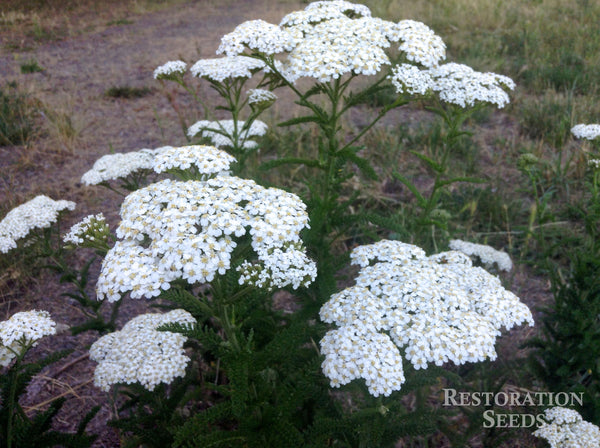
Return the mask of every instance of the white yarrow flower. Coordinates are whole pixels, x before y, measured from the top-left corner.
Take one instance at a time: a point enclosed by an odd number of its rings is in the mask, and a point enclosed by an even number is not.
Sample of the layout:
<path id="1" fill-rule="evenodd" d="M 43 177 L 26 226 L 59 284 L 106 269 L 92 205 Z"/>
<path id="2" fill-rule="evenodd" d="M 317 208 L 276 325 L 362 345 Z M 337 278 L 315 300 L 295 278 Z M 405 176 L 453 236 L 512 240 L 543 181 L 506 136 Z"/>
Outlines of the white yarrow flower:
<path id="1" fill-rule="evenodd" d="M 334 387 L 357 378 L 364 378 L 373 396 L 388 395 L 394 390 L 399 390 L 402 383 L 399 362 L 401 348 L 415 369 L 426 368 L 430 362 L 440 366 L 449 361 L 458 364 L 496 358 L 495 341 L 500 334 L 501 326 L 507 329 L 524 322 L 534 325 L 531 312 L 516 296 L 502 287 L 500 280 L 479 267 L 473 267 L 470 258 L 459 252 L 446 252 L 427 257 L 421 248 L 400 242 L 383 240 L 377 243 L 356 248 L 351 255 L 352 263 L 361 266 L 355 285 L 335 294 L 320 308 L 321 321 L 337 325 L 339 329 L 328 332 L 321 342 L 322 350 L 326 357 L 322 367 Z M 358 365 L 356 361 L 366 356 L 363 350 L 367 346 L 370 353 L 385 353 L 390 362 L 375 364 L 375 376 L 370 365 Z M 352 344 L 345 342 L 346 338 L 362 341 Z"/>
<path id="2" fill-rule="evenodd" d="M 211 146 L 201 145 L 192 145 L 181 147 L 172 147 L 158 155 L 154 158 L 153 165 L 154 171 L 158 173 L 165 172 L 171 169 L 188 170 L 193 169 L 198 173 L 204 175 L 214 175 L 228 172 L 231 164 L 237 160 L 234 157 L 223 151 Z"/>
<path id="3" fill-rule="evenodd" d="M 431 88 L 438 93 L 441 100 L 464 108 L 473 106 L 479 103 L 489 103 L 494 104 L 499 108 L 503 108 L 510 100 L 506 90 L 514 90 L 515 84 L 509 77 L 492 73 L 483 73 L 474 71 L 471 67 L 462 64 L 448 63 L 428 70 L 432 80 Z"/>
<path id="4" fill-rule="evenodd" d="M 254 105 L 259 105 L 263 104 L 268 105 L 272 104 L 278 97 L 272 92 L 267 90 L 261 89 L 251 89 L 247 91 L 248 98 L 248 102 L 251 106 Z"/>
<path id="5" fill-rule="evenodd" d="M 46 311 L 33 310 L 16 313 L 9 319 L 0 323 L 0 365 L 6 367 L 17 355 L 21 355 L 28 346 L 35 346 L 38 340 L 45 336 L 56 334 L 56 323 L 51 319 L 50 314 Z"/>
<path id="6" fill-rule="evenodd" d="M 221 44 L 217 50 L 217 54 L 225 54 L 229 56 L 237 55 L 243 53 L 246 47 L 252 50 L 268 55 L 272 55 L 286 51 L 290 51 L 295 45 L 298 35 L 283 29 L 276 25 L 271 24 L 259 19 L 255 20 L 247 21 L 237 26 L 234 31 L 222 37 Z"/>
<path id="7" fill-rule="evenodd" d="M 593 140 L 600 137 L 600 124 L 577 124 L 571 129 L 571 133 L 577 138 L 582 139 Z"/>
<path id="8" fill-rule="evenodd" d="M 190 70 L 193 76 L 206 78 L 214 81 L 221 82 L 228 78 L 251 78 L 254 72 L 259 70 L 265 66 L 264 62 L 257 59 L 244 56 L 226 56 L 226 57 L 206 59 L 202 59 L 198 61 L 192 66 Z"/>
<path id="9" fill-rule="evenodd" d="M 183 76 L 185 72 L 187 67 L 186 63 L 180 60 L 170 61 L 156 68 L 153 74 L 154 79 L 160 80 L 162 79 L 171 80 L 179 78 Z"/>
<path id="10" fill-rule="evenodd" d="M 549 443 L 551 448 L 600 448 L 600 428 L 593 424 L 583 420 L 579 413 L 574 410 L 561 407 L 553 407 L 544 411 L 544 419 L 546 423 L 533 432 L 534 436 L 545 439 Z"/>
<path id="11" fill-rule="evenodd" d="M 49 227 L 57 221 L 60 213 L 65 210 L 74 210 L 76 205 L 74 202 L 65 200 L 54 200 L 44 195 L 39 195 L 33 199 L 11 210 L 0 222 L 0 252 L 5 253 L 17 247 L 17 241 L 26 237 L 33 229 L 41 229 Z"/>
<path id="12" fill-rule="evenodd" d="M 164 314 L 146 314 L 138 316 L 131 320 L 119 331 L 108 334 L 97 340 L 90 348 L 90 359 L 99 363 L 94 372 L 94 384 L 104 391 L 109 391 L 111 386 L 115 384 L 125 384 L 138 383 L 152 392 L 159 383 L 169 384 L 177 377 L 184 377 L 185 369 L 190 360 L 185 354 L 183 345 L 187 339 L 183 334 L 156 330 L 162 325 L 169 323 L 192 324 L 196 322 L 192 315 L 185 310 L 177 309 Z"/>
<path id="13" fill-rule="evenodd" d="M 109 233 L 109 227 L 103 214 L 100 213 L 95 215 L 89 215 L 79 222 L 72 226 L 69 232 L 63 236 L 63 242 L 77 246 L 96 243 L 100 240 L 106 241 Z"/>
<path id="14" fill-rule="evenodd" d="M 95 185 L 112 180 L 125 178 L 132 174 L 142 170 L 152 170 L 154 161 L 154 157 L 162 152 L 171 148 L 170 146 L 153 149 L 145 149 L 124 153 L 117 153 L 104 155 L 94 163 L 93 167 L 82 176 L 81 182 L 86 185 Z"/>
<path id="15" fill-rule="evenodd" d="M 474 256 L 479 258 L 483 264 L 491 266 L 495 263 L 499 270 L 507 271 L 507 272 L 511 270 L 513 265 L 510 257 L 506 252 L 497 250 L 487 245 L 472 243 L 456 239 L 450 240 L 449 245 L 450 249 L 458 251 L 470 256 Z"/>
<path id="16" fill-rule="evenodd" d="M 402 64 L 392 68 L 392 75 L 389 76 L 397 92 L 402 93 L 407 93 L 415 95 L 425 95 L 432 87 L 433 81 L 428 71 L 419 69 L 417 66 L 409 64 Z"/>
<path id="17" fill-rule="evenodd" d="M 211 282 L 216 276 L 224 274 L 231 266 L 231 257 L 237 238 L 249 233 L 257 259 L 246 260 L 256 266 L 245 265 L 247 275 L 242 275 L 241 282 L 262 287 L 304 286 L 313 281 L 316 275 L 315 263 L 306 257 L 305 251 L 300 245 L 299 231 L 309 226 L 305 204 L 295 195 L 278 189 L 261 187 L 252 181 L 230 176 L 218 176 L 208 180 L 181 182 L 167 179 L 136 191 L 126 197 L 121 208 L 122 221 L 116 231 L 119 240 L 104 258 L 97 286 L 98 300 L 107 299 L 112 302 L 120 299 L 123 294 L 129 293 L 131 298 L 152 298 L 169 288 L 172 281 L 182 279 L 191 284 Z M 261 272 L 262 276 L 249 275 L 251 270 Z"/>

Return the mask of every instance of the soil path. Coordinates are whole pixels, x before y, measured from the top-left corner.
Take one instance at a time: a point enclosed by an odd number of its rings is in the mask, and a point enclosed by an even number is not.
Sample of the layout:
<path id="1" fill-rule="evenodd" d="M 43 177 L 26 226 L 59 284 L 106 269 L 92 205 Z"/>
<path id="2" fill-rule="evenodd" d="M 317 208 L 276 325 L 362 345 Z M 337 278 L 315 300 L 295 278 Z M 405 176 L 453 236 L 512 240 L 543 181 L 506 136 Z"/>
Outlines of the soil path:
<path id="1" fill-rule="evenodd" d="M 197 59 L 214 57 L 221 37 L 243 21 L 260 18 L 276 24 L 288 12 L 302 8 L 298 3 L 260 0 L 237 1 L 196 1 L 129 18 L 132 23 L 110 27 L 65 40 L 45 43 L 30 51 L 17 52 L 8 50 L 2 45 L 0 51 L 0 78 L 3 84 L 12 81 L 43 103 L 46 111 L 39 117 L 45 131 L 29 147 L 0 147 L 0 203 L 13 207 L 38 194 L 75 201 L 78 205 L 65 224 L 70 225 L 88 214 L 102 211 L 115 228 L 121 198 L 103 188 L 81 186 L 80 177 L 99 157 L 112 151 L 121 152 L 186 143 L 177 117 L 152 73 L 156 67 L 170 60 L 183 59 L 192 65 Z M 85 357 L 88 347 L 98 337 L 94 331 L 74 338 L 66 332 L 52 339 L 52 345 L 41 343 L 35 353 L 51 352 L 59 348 L 75 350 L 67 358 L 46 369 L 29 386 L 24 405 L 34 411 L 36 405 L 63 393 L 68 400 L 54 422 L 58 430 L 75 430 L 82 415 L 97 404 L 103 406 L 88 428 L 99 436 L 93 447 L 116 447 L 120 445 L 118 433 L 105 425 L 114 414 L 114 408 L 103 393 L 91 384 L 95 364 Z M 84 319 L 76 303 L 60 296 L 66 290 L 58 286 L 55 275 L 43 274 L 38 279 L 2 295 L 0 302 L 3 319 L 17 311 L 34 308 L 49 310 L 56 321 L 73 325 Z M 114 99 L 104 95 L 109 88 L 123 86 L 151 88 L 150 94 L 134 99 Z M 120 313 L 120 324 L 147 309 L 147 302 L 127 301 Z M 20 63 L 34 59 L 45 71 L 37 73 L 20 74 Z M 68 136 L 65 131 L 52 113 L 69 120 L 76 135 Z M 185 107 L 186 98 L 173 88 L 172 92 Z"/>

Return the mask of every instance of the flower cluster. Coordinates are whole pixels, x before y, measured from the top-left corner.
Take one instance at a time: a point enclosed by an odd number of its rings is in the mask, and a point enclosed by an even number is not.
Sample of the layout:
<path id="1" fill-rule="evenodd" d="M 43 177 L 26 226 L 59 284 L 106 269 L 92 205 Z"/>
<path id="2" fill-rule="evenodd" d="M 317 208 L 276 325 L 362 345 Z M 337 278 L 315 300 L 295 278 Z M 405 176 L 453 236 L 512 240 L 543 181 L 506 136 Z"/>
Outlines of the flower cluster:
<path id="1" fill-rule="evenodd" d="M 334 0 L 332 1 L 318 1 L 310 3 L 304 10 L 293 12 L 287 15 L 281 20 L 280 25 L 282 27 L 296 28 L 303 32 L 309 32 L 311 27 L 319 22 L 348 17 L 371 17 L 371 12 L 368 7 L 359 4 L 355 4 L 342 0 Z"/>
<path id="2" fill-rule="evenodd" d="M 583 139 L 593 140 L 600 137 L 600 124 L 588 124 L 590 125 L 582 124 L 576 124 L 571 130 L 571 132 L 576 138 Z"/>
<path id="3" fill-rule="evenodd" d="M 154 157 L 162 152 L 171 148 L 170 146 L 153 149 L 145 149 L 124 153 L 117 153 L 104 155 L 94 163 L 93 167 L 82 176 L 81 182 L 86 185 L 97 185 L 112 180 L 123 178 L 142 170 L 151 170 L 153 167 Z"/>
<path id="4" fill-rule="evenodd" d="M 497 358 L 494 343 L 502 326 L 509 330 L 513 325 L 527 322 L 533 326 L 532 313 L 516 296 L 502 287 L 500 280 L 479 267 L 473 267 L 470 258 L 461 252 L 451 251 L 427 257 L 421 248 L 400 242 L 385 240 L 374 244 L 358 247 L 351 254 L 352 263 L 362 267 L 355 285 L 333 295 L 320 311 L 320 317 L 324 322 L 336 324 L 345 338 L 361 340 L 361 344 L 349 345 L 334 336 L 326 336 L 321 342 L 322 351 L 327 355 L 322 367 L 334 386 L 345 384 L 356 378 L 365 378 L 371 394 L 377 396 L 381 394 L 388 395 L 402 383 L 396 361 L 400 356 L 400 348 L 404 348 L 405 356 L 416 369 L 425 368 L 430 361 L 439 366 L 449 361 L 459 364 Z M 371 367 L 358 363 L 365 345 L 370 345 L 369 352 L 383 354 L 389 362 L 380 364 L 383 368 L 375 373 Z"/>
<path id="5" fill-rule="evenodd" d="M 225 54 L 229 56 L 233 56 L 242 53 L 246 47 L 267 55 L 271 55 L 291 50 L 294 46 L 298 37 L 279 27 L 259 19 L 245 22 L 236 27 L 234 31 L 222 37 L 221 44 L 217 50 L 217 54 Z"/>
<path id="6" fill-rule="evenodd" d="M 159 173 L 174 169 L 185 170 L 189 170 L 193 167 L 200 173 L 204 175 L 213 175 L 227 172 L 231 164 L 235 162 L 234 157 L 212 146 L 198 145 L 193 146 L 177 147 L 171 147 L 157 155 L 154 159 L 153 164 L 153 168 L 155 172 Z"/>
<path id="7" fill-rule="evenodd" d="M 109 231 L 109 227 L 103 214 L 101 213 L 95 215 L 90 215 L 86 217 L 81 221 L 72 226 L 69 232 L 63 236 L 63 241 L 68 244 L 75 246 L 90 247 L 97 247 L 99 243 L 103 248 L 108 239 Z"/>
<path id="8" fill-rule="evenodd" d="M 512 261 L 507 253 L 503 251 L 499 251 L 487 245 L 477 244 L 455 239 L 456 240 L 450 240 L 449 245 L 450 249 L 458 251 L 470 256 L 474 256 L 479 258 L 481 262 L 487 266 L 491 266 L 495 263 L 499 270 L 508 271 L 512 270 Z"/>
<path id="9" fill-rule="evenodd" d="M 176 80 L 182 78 L 187 68 L 187 64 L 180 60 L 176 61 L 170 61 L 163 65 L 156 68 L 153 74 L 154 78 L 158 80 Z"/>
<path id="10" fill-rule="evenodd" d="M 17 241 L 27 236 L 32 230 L 37 228 L 41 229 L 49 227 L 58 220 L 60 212 L 64 210 L 74 210 L 76 203 L 65 200 L 60 200 L 56 201 L 44 195 L 39 195 L 33 199 L 11 210 L 0 222 L 0 252 L 5 253 L 17 247 Z"/>
<path id="11" fill-rule="evenodd" d="M 398 49 L 405 53 L 407 59 L 429 68 L 436 67 L 446 56 L 445 52 L 446 46 L 442 39 L 438 36 L 427 26 L 420 22 L 412 20 L 403 20 L 395 27 L 402 43 Z"/>
<path id="12" fill-rule="evenodd" d="M 97 285 L 98 299 L 119 300 L 122 294 L 129 292 L 132 298 L 155 297 L 175 279 L 182 278 L 191 284 L 211 282 L 217 274 L 223 274 L 230 268 L 232 251 L 237 246 L 233 238 L 249 233 L 261 272 L 271 271 L 279 275 L 271 280 L 278 286 L 308 284 L 315 278 L 314 262 L 298 256 L 298 249 L 289 243 L 299 243 L 299 232 L 309 225 L 304 203 L 296 196 L 278 189 L 261 187 L 252 181 L 229 176 L 218 176 L 209 180 L 184 182 L 165 180 L 136 191 L 127 196 L 121 208 L 122 220 L 116 232 L 120 239 L 105 257 Z M 273 264 L 289 267 L 285 271 L 274 269 Z M 256 277 L 248 276 L 243 280 L 251 284 Z"/>
<path id="13" fill-rule="evenodd" d="M 599 170 L 600 168 L 600 159 L 591 159 L 589 160 L 588 161 L 588 166 L 596 170 Z"/>
<path id="14" fill-rule="evenodd" d="M 600 428 L 593 424 L 583 420 L 579 413 L 571 409 L 560 407 L 553 407 L 545 411 L 544 416 L 547 424 L 543 425 L 533 433 L 534 436 L 545 439 L 549 443 L 551 448 L 569 448 L 573 447 L 582 448 L 600 448 Z"/>
<path id="15" fill-rule="evenodd" d="M 412 95 L 425 95 L 431 88 L 433 82 L 428 70 L 422 70 L 418 67 L 414 65 L 404 63 L 392 68 L 392 73 L 389 77 L 397 91 L 401 93 L 408 93 Z"/>
<path id="16" fill-rule="evenodd" d="M 226 56 L 228 57 L 206 59 L 202 59 L 198 61 L 192 66 L 190 70 L 193 76 L 206 78 L 213 81 L 221 82 L 228 78 L 251 78 L 254 72 L 263 68 L 265 64 L 260 60 L 244 56 Z"/>
<path id="17" fill-rule="evenodd" d="M 44 336 L 56 334 L 56 323 L 51 319 L 50 315 L 47 311 L 31 310 L 32 311 L 19 312 L 15 314 L 9 319 L 0 323 L 0 365 L 6 367 L 17 355 L 21 355 L 28 347 L 36 345 L 36 342 Z"/>
<path id="18" fill-rule="evenodd" d="M 463 64 L 448 63 L 442 65 L 423 70 L 417 69 L 409 64 L 402 64 L 394 69 L 391 78 L 393 84 L 399 93 L 423 94 L 429 90 L 437 92 L 442 101 L 457 105 L 463 108 L 481 103 L 491 103 L 502 109 L 510 100 L 506 91 L 515 89 L 515 83 L 508 77 L 492 73 L 484 73 L 478 72 Z"/>
<path id="19" fill-rule="evenodd" d="M 317 274 L 316 265 L 309 259 L 303 246 L 299 243 L 290 243 L 274 249 L 267 245 L 256 244 L 258 256 L 262 263 L 252 263 L 245 260 L 237 269 L 241 274 L 239 280 L 239 284 L 251 284 L 257 287 L 271 290 L 275 287 L 282 288 L 291 284 L 292 288 L 296 289 L 301 286 L 306 286 L 314 280 Z"/>
<path id="20" fill-rule="evenodd" d="M 278 26 L 259 20 L 244 22 L 233 31 L 222 38 L 222 42 L 217 52 L 231 56 L 241 54 L 247 49 L 254 53 L 258 52 L 264 56 L 271 57 L 277 54 L 287 53 L 282 61 L 274 60 L 275 67 L 287 81 L 292 83 L 302 77 L 310 77 L 322 82 L 328 82 L 346 74 L 363 75 L 373 75 L 379 72 L 383 65 L 392 64 L 385 51 L 394 43 L 399 44 L 400 51 L 404 52 L 406 59 L 427 67 L 436 66 L 445 56 L 445 45 L 440 37 L 422 23 L 413 21 L 395 23 L 372 17 L 369 9 L 365 6 L 341 0 L 312 2 L 302 11 L 295 11 L 285 16 Z"/>
<path id="21" fill-rule="evenodd" d="M 192 315 L 185 310 L 177 309 L 164 314 L 146 314 L 138 316 L 131 320 L 119 331 L 108 334 L 97 340 L 91 347 L 89 353 L 92 360 L 98 362 L 94 376 L 94 385 L 107 392 L 112 385 L 120 383 L 130 384 L 139 383 L 151 392 L 160 383 L 170 383 L 177 377 L 184 377 L 185 369 L 190 360 L 185 354 L 183 346 L 187 338 L 181 334 L 156 330 L 160 326 L 170 323 L 191 324 L 196 322 Z"/>
<path id="22" fill-rule="evenodd" d="M 205 138 L 209 138 L 215 147 L 233 147 L 236 139 L 234 134 L 237 134 L 237 141 L 240 146 L 245 149 L 250 149 L 255 148 L 258 144 L 254 141 L 248 139 L 251 137 L 262 136 L 266 133 L 268 126 L 260 120 L 254 120 L 249 127 L 246 127 L 244 121 L 237 121 L 237 129 L 236 124 L 233 120 L 210 121 L 204 120 L 200 120 L 189 127 L 187 133 L 190 138 L 200 135 Z"/>
<path id="23" fill-rule="evenodd" d="M 248 99 L 248 103 L 252 108 L 257 109 L 263 110 L 269 107 L 276 101 L 277 97 L 273 92 L 267 90 L 261 89 L 251 89 L 247 91 Z"/>

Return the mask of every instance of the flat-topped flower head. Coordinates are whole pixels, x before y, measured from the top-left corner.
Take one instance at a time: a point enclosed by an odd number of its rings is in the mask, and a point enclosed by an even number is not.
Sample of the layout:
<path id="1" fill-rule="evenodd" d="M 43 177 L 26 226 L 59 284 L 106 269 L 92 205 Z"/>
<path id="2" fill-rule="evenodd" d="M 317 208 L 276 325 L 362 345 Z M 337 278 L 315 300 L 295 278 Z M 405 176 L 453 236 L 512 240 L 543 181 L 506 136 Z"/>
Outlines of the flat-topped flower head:
<path id="1" fill-rule="evenodd" d="M 224 151 L 212 146 L 200 145 L 192 145 L 181 147 L 172 147 L 162 152 L 155 157 L 153 163 L 153 168 L 155 172 L 160 173 L 175 169 L 180 170 L 192 170 L 197 174 L 206 176 L 210 176 L 228 172 L 231 164 L 235 162 L 235 158 Z"/>
<path id="2" fill-rule="evenodd" d="M 72 226 L 69 232 L 63 236 L 63 240 L 67 245 L 96 248 L 101 247 L 106 247 L 110 232 L 108 223 L 107 223 L 103 214 L 101 213 L 94 215 L 89 215 L 79 222 Z"/>
<path id="3" fill-rule="evenodd" d="M 304 33 L 310 31 L 311 27 L 323 21 L 327 21 L 333 19 L 362 17 L 371 17 L 371 12 L 368 7 L 359 4 L 355 4 L 342 0 L 335 0 L 331 1 L 319 1 L 310 3 L 304 10 L 293 12 L 285 16 L 280 23 L 280 27 L 299 30 Z"/>
<path id="4" fill-rule="evenodd" d="M 352 263 L 361 266 L 355 285 L 333 295 L 320 309 L 320 317 L 324 322 L 336 324 L 339 328 L 328 333 L 346 329 L 357 338 L 363 335 L 375 333 L 380 335 L 381 350 L 386 353 L 394 351 L 393 359 L 400 357 L 400 348 L 416 369 L 425 368 L 430 362 L 440 366 L 449 361 L 459 364 L 496 358 L 495 341 L 502 326 L 509 330 L 513 325 L 526 322 L 533 325 L 531 312 L 516 296 L 502 287 L 500 280 L 481 268 L 473 267 L 469 257 L 457 251 L 446 252 L 427 257 L 421 248 L 400 241 L 384 241 L 356 248 L 351 255 Z M 326 374 L 332 381 L 332 385 L 344 384 L 355 377 L 370 378 L 361 373 L 357 376 L 349 371 L 354 368 L 354 352 L 345 358 L 334 355 L 345 349 L 342 342 L 336 343 L 337 336 L 326 337 L 321 342 L 328 346 L 323 366 Z M 386 384 L 388 374 L 394 380 L 395 388 L 369 387 L 370 392 L 375 396 L 400 389 L 397 373 L 391 374 L 388 366 L 377 378 L 381 384 Z M 335 367 L 336 377 L 331 375 L 331 362 Z M 393 342 L 393 349 L 387 341 Z"/>
<path id="5" fill-rule="evenodd" d="M 510 257 L 506 252 L 497 250 L 487 245 L 473 243 L 455 239 L 450 241 L 449 244 L 450 249 L 458 251 L 470 256 L 478 257 L 483 264 L 490 267 L 496 264 L 498 269 L 504 271 L 510 271 L 512 268 L 512 261 Z"/>
<path id="6" fill-rule="evenodd" d="M 119 331 L 108 334 L 97 340 L 90 348 L 90 359 L 99 363 L 94 372 L 94 384 L 104 391 L 109 391 L 112 385 L 138 383 L 151 392 L 161 383 L 169 384 L 177 377 L 184 377 L 185 369 L 190 360 L 186 355 L 183 346 L 187 338 L 182 334 L 165 331 L 157 331 L 158 327 L 169 323 L 192 324 L 196 322 L 192 315 L 185 310 L 177 309 L 164 314 L 146 314 L 138 316 L 131 320 Z"/>
<path id="7" fill-rule="evenodd" d="M 205 181 L 173 181 L 168 179 L 138 190 L 126 197 L 121 208 L 122 220 L 116 232 L 119 239 L 105 257 L 97 285 L 98 298 L 116 302 L 127 291 L 132 298 L 156 297 L 176 279 L 182 279 L 191 284 L 211 282 L 216 276 L 224 274 L 231 266 L 231 256 L 238 237 L 249 233 L 255 257 L 247 261 L 256 265 L 261 272 L 271 272 L 268 284 L 264 279 L 247 276 L 243 278 L 242 283 L 255 284 L 260 287 L 305 285 L 314 279 L 314 263 L 305 256 L 303 249 L 298 247 L 300 230 L 309 226 L 305 204 L 295 195 L 278 189 L 261 187 L 252 181 L 230 176 L 219 176 Z"/>
<path id="8" fill-rule="evenodd" d="M 600 124 L 577 124 L 571 129 L 571 133 L 577 138 L 582 139 L 592 140 L 596 139 L 600 137 Z"/>
<path id="9" fill-rule="evenodd" d="M 478 72 L 463 64 L 450 63 L 428 70 L 433 81 L 431 88 L 438 93 L 441 100 L 462 107 L 473 106 L 479 103 L 486 103 L 495 104 L 498 108 L 502 108 L 511 101 L 506 90 L 514 90 L 515 84 L 509 77 L 492 73 L 484 73 Z"/>
<path id="10" fill-rule="evenodd" d="M 32 230 L 48 228 L 57 221 L 61 212 L 65 210 L 74 210 L 76 205 L 74 202 L 65 200 L 54 200 L 44 195 L 39 195 L 33 199 L 11 210 L 0 222 L 0 253 L 6 253 L 11 250 L 17 248 L 17 241 L 27 236 Z"/>
<path id="11" fill-rule="evenodd" d="M 266 65 L 262 61 L 254 58 L 243 56 L 228 56 L 219 58 L 202 59 L 198 61 L 192 66 L 190 70 L 193 75 L 197 77 L 206 78 L 213 81 L 221 82 L 229 78 L 233 79 L 238 78 L 251 78 L 255 72 L 263 68 Z"/>
<path id="12" fill-rule="evenodd" d="M 152 170 L 155 156 L 165 150 L 172 148 L 169 146 L 152 149 L 145 149 L 124 153 L 117 153 L 104 155 L 94 163 L 93 167 L 82 176 L 81 182 L 86 185 L 97 185 L 111 180 L 122 179 L 134 173 L 144 170 Z"/>
<path id="13" fill-rule="evenodd" d="M 397 24 L 396 28 L 399 39 L 403 42 L 398 49 L 405 53 L 407 59 L 428 68 L 434 67 L 438 65 L 440 61 L 444 60 L 446 56 L 445 52 L 446 46 L 442 39 L 433 32 L 429 27 L 422 23 L 412 20 L 403 20 Z"/>
<path id="14" fill-rule="evenodd" d="M 423 94 L 429 90 L 436 92 L 440 99 L 445 102 L 457 105 L 463 108 L 470 107 L 483 103 L 494 104 L 501 109 L 510 102 L 507 90 L 513 90 L 515 86 L 514 82 L 508 77 L 492 73 L 484 73 L 478 72 L 465 65 L 453 63 L 448 63 L 442 65 L 422 70 L 408 64 L 403 64 L 395 68 L 390 78 L 398 93 Z"/>
<path id="15" fill-rule="evenodd" d="M 33 310 L 29 311 L 15 313 L 10 319 L 0 322 L 0 366 L 8 366 L 13 359 L 18 355 L 20 355 L 31 346 L 35 346 L 38 340 L 45 336 L 56 334 L 56 323 L 51 319 L 50 314 L 46 311 Z"/>
<path id="16" fill-rule="evenodd" d="M 309 77 L 321 82 L 328 82 L 347 74 L 362 75 L 374 75 L 380 72 L 383 66 L 391 63 L 385 51 L 394 43 L 400 43 L 400 50 L 406 53 L 406 59 L 427 67 L 436 66 L 445 56 L 445 45 L 440 37 L 425 25 L 414 21 L 395 23 L 372 17 L 368 7 L 342 0 L 311 2 L 304 10 L 292 12 L 284 17 L 278 26 L 259 20 L 246 22 L 240 25 L 231 33 L 223 37 L 218 53 L 237 55 L 247 51 L 271 58 L 280 74 L 291 84 L 301 77 Z M 272 59 L 273 55 L 283 55 L 281 59 Z M 265 68 L 265 72 L 271 73 L 270 66 Z"/>
<path id="17" fill-rule="evenodd" d="M 384 50 L 391 45 L 381 27 L 381 20 L 377 20 L 367 17 L 354 20 L 344 16 L 319 23 L 312 27 L 309 31 L 290 53 L 285 61 L 287 71 L 293 78 L 310 77 L 322 82 L 327 82 L 349 73 L 368 75 L 374 75 L 381 70 L 382 65 L 389 65 L 390 61 Z"/>
<path id="18" fill-rule="evenodd" d="M 551 448 L 600 448 L 600 428 L 593 424 L 583 420 L 579 413 L 571 409 L 560 407 L 554 407 L 545 410 L 543 418 L 546 423 L 533 432 L 534 436 L 545 439 L 549 444 Z"/>
<path id="19" fill-rule="evenodd" d="M 279 27 L 259 19 L 244 22 L 236 27 L 234 31 L 223 36 L 216 54 L 225 54 L 229 56 L 237 55 L 243 53 L 246 48 L 268 55 L 272 55 L 286 51 L 290 51 L 295 45 L 299 36 L 297 33 L 292 33 Z"/>
<path id="20" fill-rule="evenodd" d="M 153 74 L 154 79 L 161 80 L 176 80 L 181 79 L 184 75 L 187 67 L 186 63 L 180 60 L 170 61 L 156 68 Z"/>
<path id="21" fill-rule="evenodd" d="M 234 147 L 234 134 L 238 134 L 237 143 L 244 149 L 250 149 L 255 148 L 258 144 L 254 140 L 250 140 L 251 137 L 262 136 L 266 133 L 268 126 L 260 120 L 254 120 L 249 127 L 246 127 L 244 121 L 237 121 L 237 129 L 233 120 L 226 120 L 214 121 L 200 120 L 189 127 L 187 133 L 190 138 L 200 135 L 202 137 L 209 138 L 216 147 Z"/>

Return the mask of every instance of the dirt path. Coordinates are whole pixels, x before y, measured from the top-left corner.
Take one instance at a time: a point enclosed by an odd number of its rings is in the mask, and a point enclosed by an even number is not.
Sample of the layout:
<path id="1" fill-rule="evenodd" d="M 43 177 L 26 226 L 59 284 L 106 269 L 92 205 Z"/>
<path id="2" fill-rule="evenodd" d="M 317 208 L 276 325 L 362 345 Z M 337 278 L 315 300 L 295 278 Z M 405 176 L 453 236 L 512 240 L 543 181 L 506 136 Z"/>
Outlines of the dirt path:
<path id="1" fill-rule="evenodd" d="M 221 37 L 243 21 L 258 18 L 277 23 L 285 13 L 300 8 L 294 2 L 249 1 L 193 2 L 130 18 L 131 23 L 114 26 L 61 41 L 45 43 L 30 51 L 10 51 L 3 47 L 0 51 L 0 77 L 3 83 L 15 80 L 20 87 L 42 102 L 47 110 L 40 118 L 45 131 L 28 147 L 0 147 L 0 204 L 18 205 L 38 194 L 46 194 L 56 199 L 68 199 L 77 202 L 77 209 L 66 219 L 68 225 L 91 213 L 103 212 L 115 226 L 121 198 L 101 188 L 81 186 L 80 177 L 99 157 L 112 151 L 123 152 L 166 145 L 179 145 L 185 141 L 175 113 L 152 75 L 155 68 L 169 60 L 182 59 L 193 64 L 197 59 L 214 56 Z M 115 412 L 105 395 L 91 384 L 95 364 L 85 358 L 87 348 L 98 336 L 93 332 L 76 337 L 64 333 L 52 339 L 52 345 L 41 343 L 37 353 L 55 351 L 57 347 L 75 350 L 69 357 L 45 370 L 29 387 L 25 406 L 34 406 L 62 393 L 68 400 L 54 422 L 61 430 L 75 430 L 81 416 L 95 405 L 102 405 L 101 410 L 88 427 L 99 436 L 94 447 L 119 447 L 119 438 L 115 430 L 105 425 Z M 54 275 L 45 274 L 22 289 L 12 291 L 2 298 L 2 317 L 27 308 L 47 309 L 57 321 L 73 325 L 83 318 L 76 303 L 60 296 L 65 289 L 58 286 Z M 109 88 L 123 86 L 151 88 L 150 94 L 134 99 L 114 99 L 104 95 Z M 147 309 L 147 303 L 129 300 L 123 307 L 120 315 L 123 322 Z M 52 112 L 69 119 L 75 134 L 71 137 L 51 119 Z M 44 72 L 20 74 L 20 62 L 36 60 Z M 62 368 L 73 361 L 68 369 Z"/>

